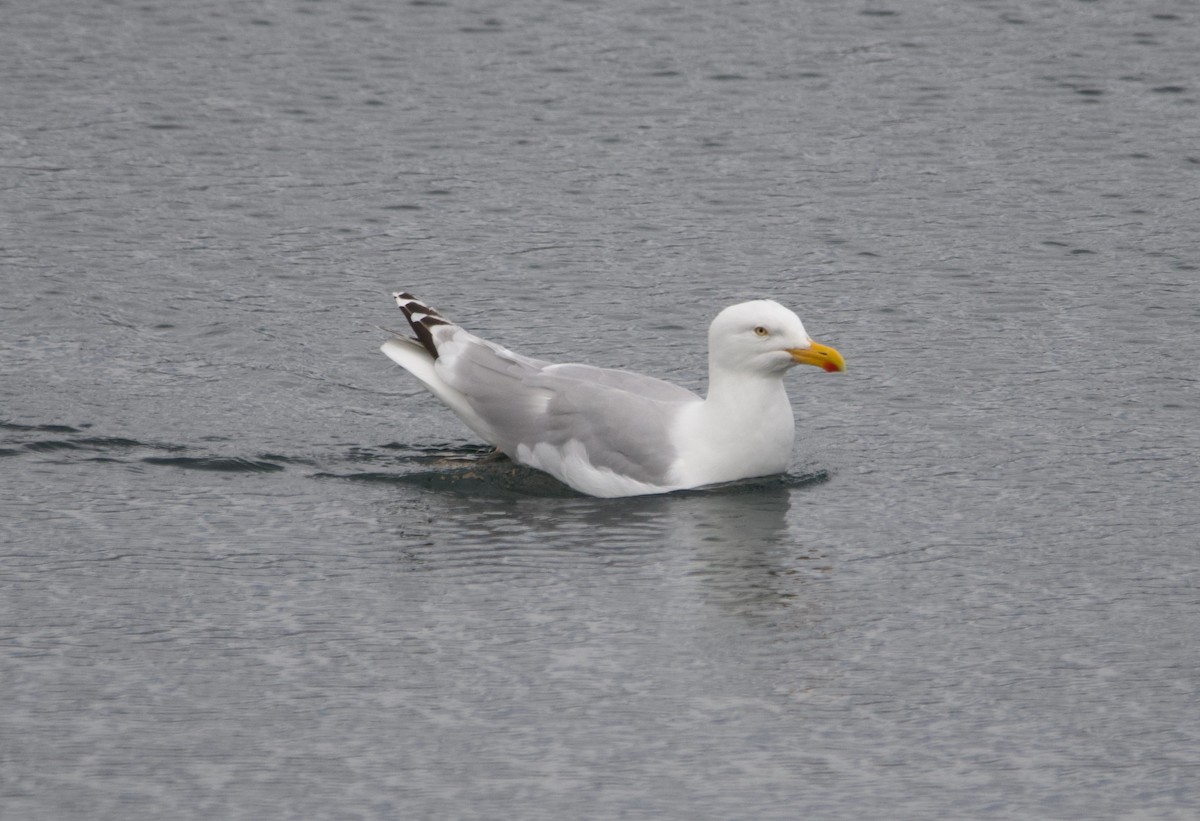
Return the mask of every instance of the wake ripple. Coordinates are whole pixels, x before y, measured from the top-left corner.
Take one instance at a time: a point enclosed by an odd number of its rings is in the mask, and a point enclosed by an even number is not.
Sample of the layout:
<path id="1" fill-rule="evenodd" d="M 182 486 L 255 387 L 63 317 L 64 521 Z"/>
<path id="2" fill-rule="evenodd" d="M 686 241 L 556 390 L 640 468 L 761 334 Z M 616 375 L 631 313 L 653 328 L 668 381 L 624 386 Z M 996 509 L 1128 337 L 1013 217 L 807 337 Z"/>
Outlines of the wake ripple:
<path id="1" fill-rule="evenodd" d="M 496 499 L 531 497 L 568 499 L 587 498 L 544 473 L 517 464 L 485 445 L 465 444 L 414 445 L 395 442 L 374 446 L 350 445 L 340 452 L 304 457 L 276 453 L 236 454 L 213 453 L 208 447 L 113 436 L 98 436 L 89 431 L 90 425 L 74 426 L 53 424 L 31 425 L 0 420 L 0 458 L 29 458 L 41 461 L 106 463 L 218 473 L 271 474 L 284 472 L 290 467 L 316 468 L 309 478 L 398 486 L 437 494 Z M 829 480 L 829 472 L 818 467 L 780 476 L 746 480 L 671 495 L 756 493 L 766 488 L 797 488 Z"/>

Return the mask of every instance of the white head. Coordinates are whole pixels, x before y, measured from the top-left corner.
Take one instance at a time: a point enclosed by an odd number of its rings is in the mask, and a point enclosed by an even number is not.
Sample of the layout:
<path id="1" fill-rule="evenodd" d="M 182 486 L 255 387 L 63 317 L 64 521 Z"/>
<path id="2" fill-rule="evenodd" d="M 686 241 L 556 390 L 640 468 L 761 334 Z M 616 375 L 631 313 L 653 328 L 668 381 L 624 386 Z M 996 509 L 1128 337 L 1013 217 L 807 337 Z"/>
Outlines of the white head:
<path id="1" fill-rule="evenodd" d="M 796 364 L 812 364 L 831 372 L 846 370 L 842 355 L 831 347 L 818 344 L 811 339 L 797 315 L 773 300 L 755 300 L 730 306 L 719 313 L 709 328 L 709 349 L 710 371 L 749 372 L 764 374 L 781 374 Z"/>

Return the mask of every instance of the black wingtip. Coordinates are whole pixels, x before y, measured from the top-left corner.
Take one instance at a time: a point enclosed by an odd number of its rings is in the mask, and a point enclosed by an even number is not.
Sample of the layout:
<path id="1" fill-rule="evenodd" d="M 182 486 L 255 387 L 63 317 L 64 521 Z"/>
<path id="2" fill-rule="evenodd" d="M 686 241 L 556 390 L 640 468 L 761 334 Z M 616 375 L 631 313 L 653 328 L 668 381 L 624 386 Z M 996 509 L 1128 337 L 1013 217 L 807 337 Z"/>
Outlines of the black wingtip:
<path id="1" fill-rule="evenodd" d="M 415 296 L 407 292 L 394 292 L 392 296 L 412 328 L 418 340 L 435 360 L 439 355 L 431 332 L 432 328 L 438 325 L 446 325 L 450 324 L 439 312 L 423 303 Z"/>
<path id="2" fill-rule="evenodd" d="M 411 317 L 414 314 L 420 314 L 442 318 L 442 315 L 437 310 L 432 308 L 424 303 L 418 298 L 412 294 L 407 292 L 397 292 L 392 295 L 397 304 L 407 317 Z"/>

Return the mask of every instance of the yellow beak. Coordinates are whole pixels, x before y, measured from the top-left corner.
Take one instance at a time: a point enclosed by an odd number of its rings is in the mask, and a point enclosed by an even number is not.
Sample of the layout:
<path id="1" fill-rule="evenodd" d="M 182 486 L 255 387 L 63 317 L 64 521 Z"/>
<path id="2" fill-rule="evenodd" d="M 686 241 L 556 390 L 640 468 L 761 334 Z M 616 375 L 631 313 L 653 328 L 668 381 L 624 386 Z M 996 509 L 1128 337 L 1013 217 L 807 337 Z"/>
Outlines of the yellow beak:
<path id="1" fill-rule="evenodd" d="M 846 368 L 843 356 L 834 348 L 819 344 L 814 342 L 810 347 L 789 349 L 788 352 L 797 363 L 817 366 L 828 372 L 844 372 Z"/>

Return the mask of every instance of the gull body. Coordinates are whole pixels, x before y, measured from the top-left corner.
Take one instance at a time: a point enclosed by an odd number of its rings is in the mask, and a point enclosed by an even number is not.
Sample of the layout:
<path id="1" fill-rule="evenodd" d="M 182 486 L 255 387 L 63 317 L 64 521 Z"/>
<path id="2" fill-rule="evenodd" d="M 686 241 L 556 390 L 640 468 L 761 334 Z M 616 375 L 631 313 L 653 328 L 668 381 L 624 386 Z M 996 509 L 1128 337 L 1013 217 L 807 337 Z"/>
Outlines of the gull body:
<path id="1" fill-rule="evenodd" d="M 395 336 L 383 344 L 382 351 L 423 383 L 475 433 L 517 462 L 546 472 L 583 494 L 606 497 L 654 494 L 785 472 L 794 444 L 795 422 L 782 377 L 795 364 L 813 364 L 831 372 L 845 370 L 844 359 L 835 349 L 813 342 L 794 313 L 773 300 L 757 300 L 730 306 L 719 313 L 709 328 L 709 387 L 704 398 L 672 383 L 635 373 L 578 364 L 553 364 L 523 356 L 467 332 L 410 294 L 397 292 L 394 297 L 417 337 Z"/>

